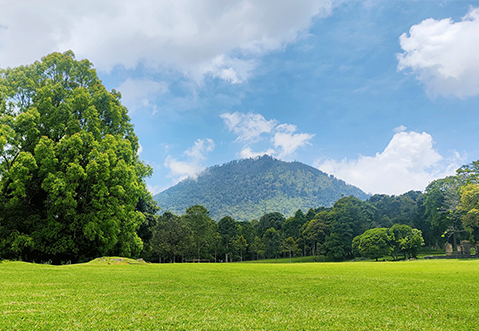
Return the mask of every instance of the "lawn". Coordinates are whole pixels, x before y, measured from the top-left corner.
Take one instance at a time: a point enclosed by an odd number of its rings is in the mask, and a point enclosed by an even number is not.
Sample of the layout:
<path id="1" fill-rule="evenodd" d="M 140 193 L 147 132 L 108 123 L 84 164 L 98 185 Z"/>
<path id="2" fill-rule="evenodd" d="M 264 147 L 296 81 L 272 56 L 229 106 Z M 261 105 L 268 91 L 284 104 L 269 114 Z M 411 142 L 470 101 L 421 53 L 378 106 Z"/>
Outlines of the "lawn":
<path id="1" fill-rule="evenodd" d="M 86 264 L 58 266 L 31 264 L 20 262 L 5 262 L 0 264 L 0 284 L 2 288 L 0 322 L 0 329 L 37 330 L 64 329 L 129 330 L 159 329 L 172 330 L 437 330 L 470 330 L 479 329 L 479 260 L 418 260 L 402 262 L 366 262 L 267 264 L 242 263 L 218 264 L 133 264 L 98 261 Z"/>

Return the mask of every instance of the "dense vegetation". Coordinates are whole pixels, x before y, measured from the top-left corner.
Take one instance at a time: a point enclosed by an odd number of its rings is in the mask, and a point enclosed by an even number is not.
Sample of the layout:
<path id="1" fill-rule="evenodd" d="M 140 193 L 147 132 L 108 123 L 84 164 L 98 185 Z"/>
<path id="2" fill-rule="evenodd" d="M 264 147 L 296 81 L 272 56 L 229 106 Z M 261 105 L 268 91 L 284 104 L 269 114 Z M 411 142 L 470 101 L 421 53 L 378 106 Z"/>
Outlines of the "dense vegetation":
<path id="1" fill-rule="evenodd" d="M 287 216 L 292 216 L 297 209 L 307 210 L 321 206 L 331 207 L 340 197 L 353 195 L 362 200 L 370 197 L 359 189 L 300 162 L 284 162 L 266 155 L 255 159 L 245 159 L 209 168 L 195 178 L 187 179 L 168 189 L 154 196 L 163 210 L 179 214 L 184 213 L 188 207 L 199 204 L 205 206 L 210 212 L 211 218 L 218 220 L 224 216 L 230 216 L 238 220 L 251 220 L 269 212 L 280 212 Z"/>
<path id="2" fill-rule="evenodd" d="M 145 187 L 144 178 L 151 173 L 151 169 L 140 161 L 137 154 L 139 144 L 125 107 L 120 104 L 120 94 L 114 91 L 108 92 L 101 83 L 91 63 L 86 60 L 76 61 L 73 52 L 53 53 L 28 66 L 0 70 L 0 258 L 44 261 L 51 260 L 55 263 L 83 261 L 105 254 L 138 255 L 144 246 L 137 232 L 142 224 L 149 221 L 157 209 Z"/>
<path id="3" fill-rule="evenodd" d="M 168 211 L 160 216 L 158 226 L 152 229 L 151 251 L 143 253 L 146 259 L 163 261 L 206 260 L 238 261 L 285 256 L 303 256 L 314 255 L 318 259 L 324 261 L 338 261 L 355 257 L 378 258 L 389 255 L 395 259 L 416 257 L 419 248 L 424 245 L 431 248 L 442 248 L 447 241 L 456 247 L 460 240 L 468 240 L 473 247 L 479 240 L 479 187 L 477 183 L 479 162 L 474 162 L 458 169 L 457 175 L 434 181 L 427 186 L 425 193 L 413 191 L 397 196 L 375 195 L 364 201 L 352 196 L 343 197 L 336 201 L 332 207 L 320 207 L 308 210 L 306 214 L 300 209 L 292 216 L 287 218 L 279 212 L 264 213 L 258 220 L 238 221 L 229 216 L 225 216 L 216 223 L 211 219 L 207 208 L 197 205 L 189 208 L 184 216 L 177 216 Z M 196 217 L 200 214 L 209 237 L 203 237 L 201 246 L 192 243 L 198 231 L 191 228 L 191 213 L 194 209 Z"/>
<path id="4" fill-rule="evenodd" d="M 434 261 L 419 260 L 410 262 L 382 263 L 363 262 L 290 264 L 179 264 L 119 265 L 96 262 L 64 266 L 51 266 L 16 262 L 2 263 L 0 269 L 0 283 L 2 287 L 0 328 L 7 330 L 93 329 L 98 330 L 476 330 L 479 317 L 478 283 L 479 261 L 438 260 Z"/>
<path id="5" fill-rule="evenodd" d="M 379 230 L 373 219 L 378 210 L 371 204 L 351 196 L 341 198 L 330 208 L 321 207 L 315 210 L 311 209 L 305 214 L 300 210 L 287 219 L 279 212 L 266 213 L 259 220 L 245 221 L 236 221 L 229 216 L 225 216 L 217 223 L 210 218 L 208 210 L 204 206 L 196 205 L 188 208 L 186 214 L 179 216 L 167 212 L 159 217 L 158 225 L 152 230 L 151 250 L 143 256 L 149 260 L 158 261 L 178 262 L 203 260 L 212 261 L 235 261 L 252 260 L 260 258 L 277 258 L 282 255 L 295 256 L 317 255 L 321 260 L 343 260 L 357 256 L 380 257 L 391 254 L 396 260 L 399 252 L 408 257 L 415 257 L 418 250 L 424 243 L 420 230 L 413 229 L 407 225 L 396 225 L 387 231 L 385 244 L 387 248 L 372 256 L 369 249 L 365 254 L 365 243 L 360 241 L 354 246 L 353 239 L 367 236 L 369 232 Z M 378 242 L 369 242 L 374 248 Z"/>

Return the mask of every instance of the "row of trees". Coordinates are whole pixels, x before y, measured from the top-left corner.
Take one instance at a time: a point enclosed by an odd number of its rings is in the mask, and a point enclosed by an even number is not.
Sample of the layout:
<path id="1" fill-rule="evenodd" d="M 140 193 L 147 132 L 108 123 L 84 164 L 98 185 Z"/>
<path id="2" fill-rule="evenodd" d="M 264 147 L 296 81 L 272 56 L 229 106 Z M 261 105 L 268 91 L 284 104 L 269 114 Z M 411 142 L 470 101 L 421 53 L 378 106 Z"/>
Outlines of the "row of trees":
<path id="1" fill-rule="evenodd" d="M 423 245 L 433 248 L 442 248 L 447 241 L 455 246 L 461 240 L 468 240 L 473 244 L 479 241 L 479 160 L 458 169 L 456 175 L 431 182 L 424 192 L 411 191 L 399 196 L 375 195 L 365 202 L 352 196 L 339 199 L 331 208 L 322 207 L 309 210 L 305 215 L 300 209 L 293 216 L 286 219 L 281 213 L 276 212 L 264 214 L 260 219 L 246 222 L 238 222 L 228 216 L 224 217 L 216 224 L 211 220 L 210 238 L 204 242 L 201 250 L 197 250 L 195 255 L 186 248 L 166 256 L 162 250 L 155 249 L 158 245 L 152 243 L 152 256 L 177 261 L 186 257 L 200 259 L 236 260 L 278 257 L 282 253 L 288 255 L 323 255 L 330 260 L 341 260 L 359 256 L 374 258 L 390 254 L 396 259 L 401 255 L 405 258 L 415 257 L 419 248 Z M 153 230 L 154 238 L 163 238 L 162 245 L 166 242 L 161 232 L 168 219 L 187 220 L 189 212 L 180 217 L 167 212 L 160 217 L 160 225 Z M 203 206 L 204 215 L 208 218 L 208 212 Z"/>
<path id="2" fill-rule="evenodd" d="M 299 209 L 294 216 L 287 219 L 280 213 L 276 212 L 264 214 L 260 219 L 246 222 L 239 222 L 228 216 L 224 217 L 217 223 L 211 219 L 205 207 L 196 205 L 188 208 L 185 214 L 180 216 L 167 212 L 160 216 L 157 225 L 152 231 L 151 250 L 145 258 L 154 260 L 167 261 L 206 260 L 237 261 L 246 259 L 271 258 L 276 258 L 283 253 L 290 257 L 294 255 L 323 255 L 330 260 L 341 260 L 353 257 L 353 238 L 362 234 L 367 230 L 374 226 L 373 218 L 375 209 L 371 204 L 351 196 L 340 198 L 331 209 L 322 207 L 315 210 L 310 209 L 306 215 Z"/>

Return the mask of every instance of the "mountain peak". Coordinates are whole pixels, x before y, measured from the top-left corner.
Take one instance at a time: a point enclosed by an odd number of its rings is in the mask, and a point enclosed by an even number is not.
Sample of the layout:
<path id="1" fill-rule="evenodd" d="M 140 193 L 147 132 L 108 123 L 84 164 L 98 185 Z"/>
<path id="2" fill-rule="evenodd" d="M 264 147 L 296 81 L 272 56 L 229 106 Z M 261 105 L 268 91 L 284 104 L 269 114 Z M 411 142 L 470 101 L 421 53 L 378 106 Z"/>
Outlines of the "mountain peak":
<path id="1" fill-rule="evenodd" d="M 189 178 L 154 196 L 163 211 L 168 210 L 178 214 L 183 214 L 188 207 L 197 204 L 203 205 L 209 210 L 212 217 L 217 220 L 224 216 L 231 216 L 238 220 L 249 220 L 261 217 L 264 213 L 276 211 L 283 213 L 287 218 L 299 209 L 306 210 L 323 206 L 329 207 L 342 196 L 353 195 L 361 199 L 367 199 L 369 196 L 358 188 L 344 182 L 315 168 L 297 161 L 289 162 L 282 161 L 268 155 L 258 157 L 231 161 L 222 165 L 213 166 L 200 173 L 195 179 Z"/>

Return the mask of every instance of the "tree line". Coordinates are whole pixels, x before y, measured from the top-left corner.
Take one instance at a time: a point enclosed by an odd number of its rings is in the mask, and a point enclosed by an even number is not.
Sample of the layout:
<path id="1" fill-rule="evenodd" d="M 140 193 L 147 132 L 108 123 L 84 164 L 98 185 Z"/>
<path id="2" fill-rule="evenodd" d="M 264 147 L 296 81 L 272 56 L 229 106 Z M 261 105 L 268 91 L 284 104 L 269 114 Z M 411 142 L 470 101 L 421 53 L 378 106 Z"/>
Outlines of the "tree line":
<path id="1" fill-rule="evenodd" d="M 287 218 L 279 212 L 266 213 L 258 220 L 236 221 L 228 215 L 215 222 L 209 216 L 208 210 L 202 206 L 191 206 L 182 217 L 168 212 L 158 217 L 158 225 L 151 230 L 150 252 L 144 252 L 144 257 L 151 260 L 175 262 L 186 261 L 236 261 L 285 256 L 322 256 L 323 260 L 338 261 L 360 256 L 376 259 L 389 254 L 395 259 L 416 257 L 421 246 L 432 248 L 443 248 L 445 243 L 449 241 L 455 248 L 460 240 L 469 240 L 472 245 L 479 241 L 479 160 L 458 169 L 456 175 L 433 181 L 426 188 L 425 192 L 413 191 L 397 196 L 375 195 L 364 201 L 351 196 L 340 198 L 331 208 L 321 207 L 304 212 L 300 209 L 292 216 Z"/>
<path id="2" fill-rule="evenodd" d="M 216 222 L 209 217 L 209 212 L 205 207 L 198 205 L 188 208 L 185 214 L 180 216 L 167 212 L 158 217 L 158 223 L 151 231 L 152 235 L 148 244 L 149 252 L 144 252 L 144 258 L 152 261 L 163 262 L 185 262 L 218 261 L 225 262 L 251 260 L 269 258 L 300 256 L 323 256 L 324 260 L 335 261 L 351 258 L 355 255 L 371 256 L 364 251 L 364 240 L 361 246 L 355 245 L 356 239 L 378 229 L 371 229 L 377 224 L 373 221 L 376 209 L 372 204 L 350 196 L 339 199 L 332 208 L 323 208 L 311 209 L 305 214 L 299 209 L 293 217 L 286 218 L 279 212 L 266 213 L 259 220 L 236 221 L 228 215 Z M 423 242 L 420 230 L 413 229 L 407 225 L 401 225 L 403 237 L 396 236 L 398 241 L 407 237 L 406 232 L 409 231 L 420 235 L 419 248 Z M 392 239 L 394 233 L 398 233 L 399 224 L 391 228 L 392 233 L 388 235 L 388 244 Z M 411 256 L 415 256 L 415 251 L 407 251 Z M 390 252 L 383 250 L 385 256 Z"/>

